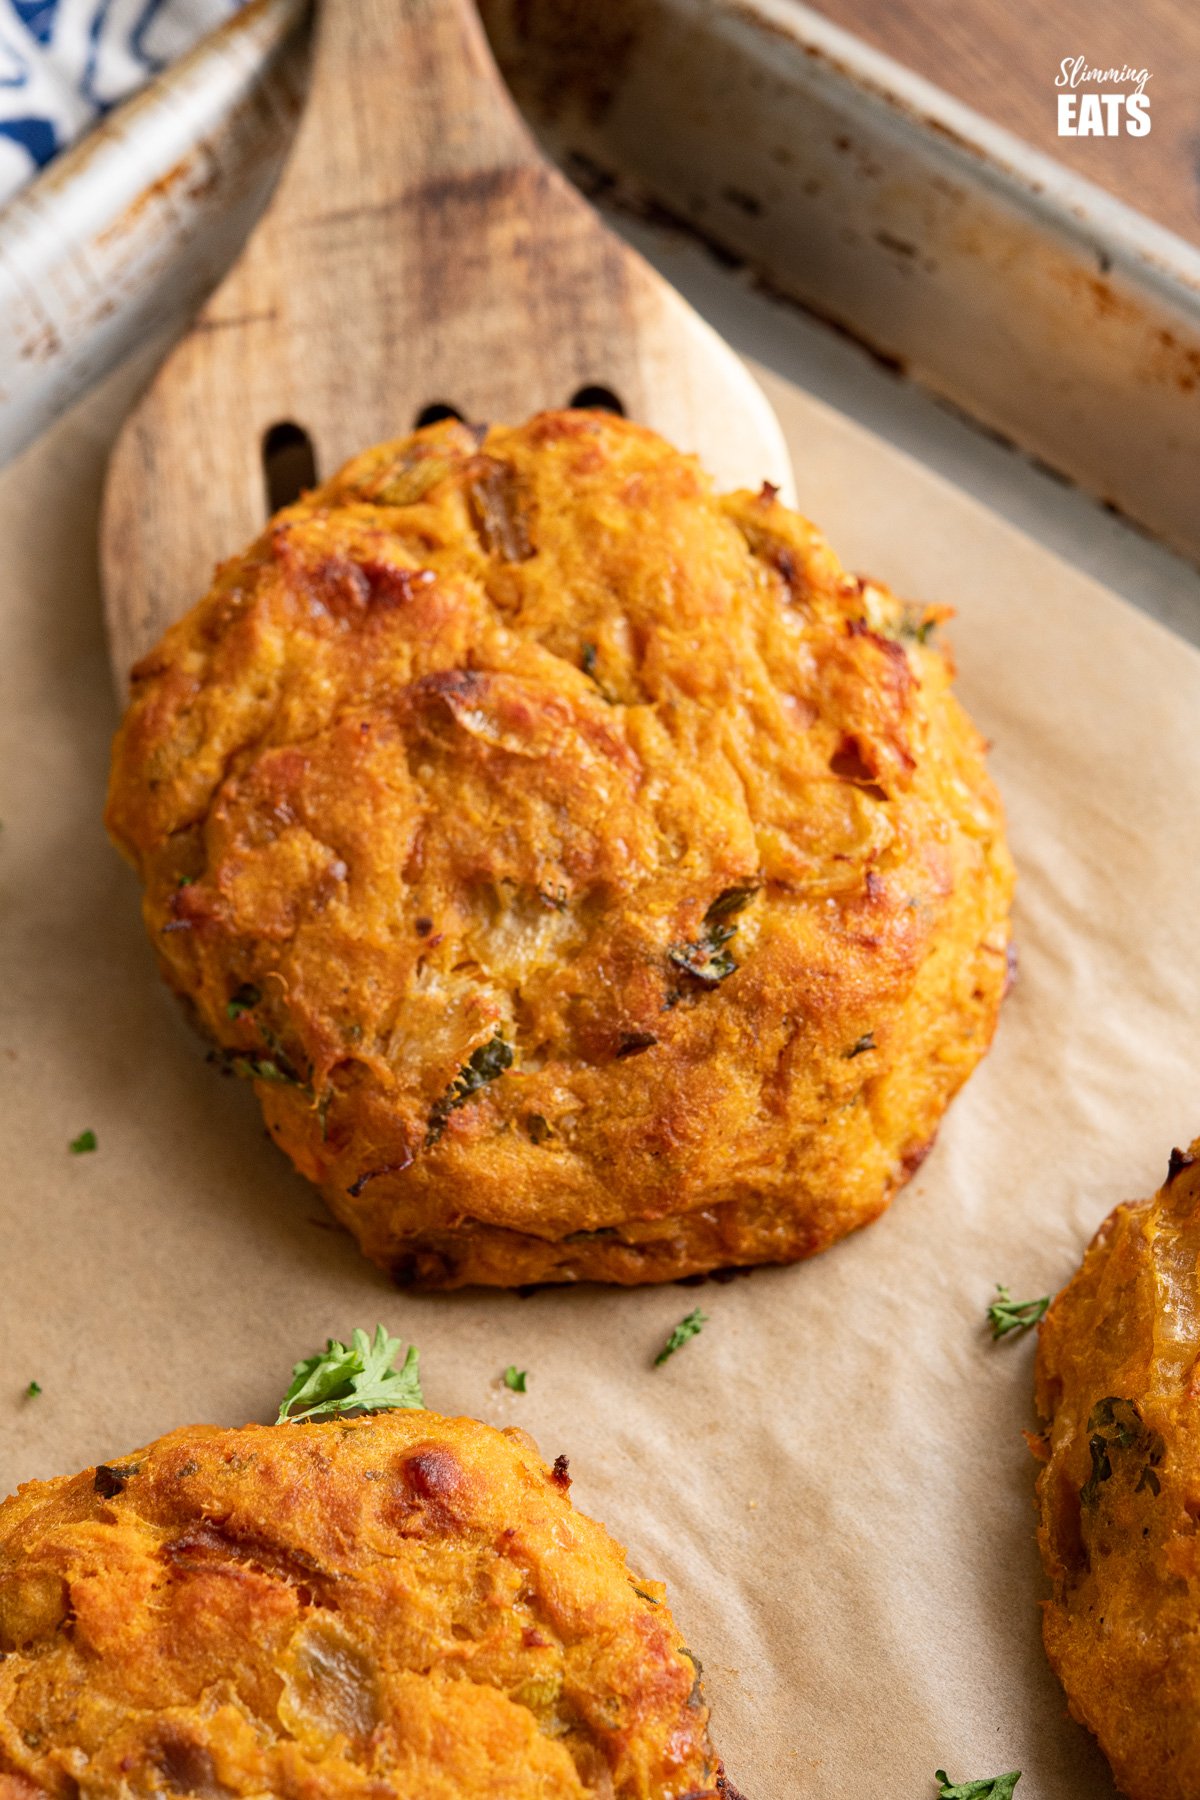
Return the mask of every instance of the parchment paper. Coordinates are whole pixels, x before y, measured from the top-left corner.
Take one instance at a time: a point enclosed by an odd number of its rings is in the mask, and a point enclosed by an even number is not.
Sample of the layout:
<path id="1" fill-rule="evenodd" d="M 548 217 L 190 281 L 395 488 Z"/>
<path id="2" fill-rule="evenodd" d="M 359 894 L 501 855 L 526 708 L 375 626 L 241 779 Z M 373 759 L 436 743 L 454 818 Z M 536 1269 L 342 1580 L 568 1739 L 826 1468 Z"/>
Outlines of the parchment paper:
<path id="1" fill-rule="evenodd" d="M 216 1079 L 154 972 L 131 877 L 105 842 L 100 819 L 113 710 L 92 548 L 103 454 L 136 379 L 124 374 L 0 480 L 0 662 L 2 946 L 3 1268 L 0 1280 L 0 1483 L 79 1469 L 184 1422 L 270 1417 L 295 1357 L 377 1319 L 420 1346 L 429 1404 L 529 1428 L 548 1455 L 569 1454 L 577 1500 L 627 1542 L 636 1565 L 667 1580 L 685 1637 L 704 1659 L 720 1747 L 749 1800 L 930 1800 L 936 1765 L 958 1780 L 1022 1768 L 1018 1800 L 1102 1800 L 1114 1792 L 1100 1755 L 1070 1719 L 1041 1654 L 1029 1454 L 1033 1341 L 989 1342 L 982 1317 L 997 1280 L 1023 1298 L 1060 1286 L 1109 1207 L 1158 1185 L 1171 1147 L 1198 1132 L 1200 656 L 862 429 L 772 381 L 792 443 L 802 501 L 848 561 L 912 595 L 955 603 L 961 694 L 991 738 L 1019 866 L 1021 975 L 991 1055 L 952 1109 L 936 1151 L 884 1220 L 810 1264 L 700 1288 L 412 1297 L 396 1293 L 329 1224 L 319 1200 L 267 1141 L 250 1089 Z M 663 1369 L 649 1366 L 669 1327 L 699 1301 L 711 1322 Z M 525 1396 L 499 1385 L 508 1362 L 530 1370 Z M 67 1143 L 90 1126 L 98 1152 L 72 1157 Z"/>

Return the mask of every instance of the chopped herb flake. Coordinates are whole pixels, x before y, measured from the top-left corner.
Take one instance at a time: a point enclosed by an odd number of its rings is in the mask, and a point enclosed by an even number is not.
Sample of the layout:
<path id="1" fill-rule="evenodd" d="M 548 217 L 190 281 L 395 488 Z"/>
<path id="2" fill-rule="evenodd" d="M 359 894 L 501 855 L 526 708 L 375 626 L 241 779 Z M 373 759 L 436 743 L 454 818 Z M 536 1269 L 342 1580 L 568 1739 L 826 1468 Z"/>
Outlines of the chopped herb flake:
<path id="1" fill-rule="evenodd" d="M 724 890 L 711 904 L 707 910 L 705 917 L 706 924 L 722 921 L 735 916 L 744 910 L 758 890 L 757 884 L 746 886 L 734 887 Z"/>
<path id="2" fill-rule="evenodd" d="M 304 1087 L 298 1076 L 289 1066 L 281 1066 L 281 1060 L 271 1057 L 263 1057 L 238 1055 L 233 1057 L 231 1067 L 239 1077 Z"/>
<path id="3" fill-rule="evenodd" d="M 445 1095 L 437 1103 L 431 1112 L 425 1147 L 435 1144 L 442 1134 L 449 1113 L 463 1105 L 480 1088 L 503 1075 L 513 1062 L 513 1051 L 498 1031 L 490 1041 L 478 1047 L 461 1069 Z"/>
<path id="4" fill-rule="evenodd" d="M 103 1498 L 114 1498 L 121 1494 L 130 1480 L 140 1472 L 142 1465 L 139 1461 L 119 1467 L 101 1464 L 97 1466 L 93 1480 L 93 1490 Z"/>
<path id="5" fill-rule="evenodd" d="M 938 1800 L 1011 1800 L 1016 1785 L 1020 1778 L 1020 1770 L 998 1776 L 959 1783 L 951 1784 L 945 1771 L 939 1769 L 934 1775 L 939 1785 Z"/>
<path id="6" fill-rule="evenodd" d="M 675 965 L 706 988 L 713 988 L 735 971 L 738 965 L 730 952 L 724 947 L 737 931 L 736 919 L 757 892 L 756 886 L 730 888 L 719 894 L 706 911 L 701 931 L 695 940 L 672 944 L 668 949 L 668 956 Z"/>
<path id="7" fill-rule="evenodd" d="M 475 1050 L 453 1084 L 454 1104 L 460 1104 L 481 1087 L 502 1075 L 512 1064 L 514 1054 L 498 1032 L 492 1040 Z"/>
<path id="8" fill-rule="evenodd" d="M 43 1390 L 40 1384 L 35 1380 L 31 1380 L 25 1390 L 25 1397 L 31 1399 L 40 1396 Z"/>
<path id="9" fill-rule="evenodd" d="M 82 1132 L 69 1143 L 70 1154 L 79 1155 L 95 1151 L 99 1145 L 95 1131 L 89 1128 Z"/>
<path id="10" fill-rule="evenodd" d="M 331 1417 L 355 1411 L 371 1412 L 390 1409 L 421 1409 L 425 1405 L 419 1378 L 419 1352 L 411 1345 L 399 1370 L 393 1366 L 401 1347 L 401 1340 L 390 1337 L 380 1324 L 372 1341 L 363 1329 L 354 1329 L 350 1345 L 329 1338 L 325 1350 L 296 1364 L 276 1422 L 296 1422 L 321 1417 Z"/>
<path id="11" fill-rule="evenodd" d="M 654 1360 L 654 1367 L 659 1366 L 691 1339 L 699 1333 L 708 1321 L 705 1315 L 698 1307 L 684 1317 L 672 1330 L 665 1344 Z"/>
<path id="12" fill-rule="evenodd" d="M 241 984 L 234 993 L 226 1005 L 226 1013 L 229 1019 L 236 1020 L 246 1012 L 257 1006 L 261 1000 L 261 991 L 253 984 Z"/>
<path id="13" fill-rule="evenodd" d="M 1092 1465 L 1090 1474 L 1080 1491 L 1080 1499 L 1084 1506 L 1091 1507 L 1098 1503 L 1100 1486 L 1111 1479 L 1114 1473 L 1111 1452 L 1135 1451 L 1144 1460 L 1134 1492 L 1148 1490 L 1156 1497 L 1162 1489 L 1157 1469 L 1165 1460 L 1166 1446 L 1161 1434 L 1145 1425 L 1136 1402 L 1116 1396 L 1107 1396 L 1096 1404 L 1088 1418 L 1089 1444 Z"/>
<path id="14" fill-rule="evenodd" d="M 997 1299 L 987 1308 L 987 1317 L 991 1327 L 993 1340 L 997 1340 L 1012 1332 L 1024 1332 L 1038 1323 L 1050 1306 L 1050 1295 L 1023 1302 L 1013 1302 L 1009 1291 L 1004 1285 L 997 1284 Z"/>
<path id="15" fill-rule="evenodd" d="M 504 1372 L 503 1380 L 507 1388 L 515 1392 L 523 1393 L 527 1392 L 527 1371 L 518 1369 L 513 1365 L 509 1365 Z"/>
<path id="16" fill-rule="evenodd" d="M 588 642 L 582 646 L 580 665 L 583 672 L 594 684 L 603 700 L 610 705 L 616 705 L 616 697 L 605 683 L 598 672 L 598 652 L 596 644 Z"/>

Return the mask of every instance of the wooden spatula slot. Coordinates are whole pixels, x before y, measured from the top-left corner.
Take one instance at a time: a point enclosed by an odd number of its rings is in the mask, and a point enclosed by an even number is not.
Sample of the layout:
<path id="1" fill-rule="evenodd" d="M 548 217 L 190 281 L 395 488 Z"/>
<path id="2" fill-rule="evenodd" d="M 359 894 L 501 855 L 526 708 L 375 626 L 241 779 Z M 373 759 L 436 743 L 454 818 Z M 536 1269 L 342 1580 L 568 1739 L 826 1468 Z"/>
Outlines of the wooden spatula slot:
<path id="1" fill-rule="evenodd" d="M 308 106 L 276 194 L 240 257 L 128 421 L 110 463 L 101 545 L 113 662 L 123 688 L 128 667 L 207 589 L 215 565 L 262 530 L 264 495 L 271 507 L 360 451 L 435 415 L 511 423 L 568 402 L 611 406 L 701 456 L 723 486 L 791 483 L 786 448 L 769 406 L 739 360 L 659 276 L 607 231 L 573 187 L 543 159 L 499 78 L 471 0 L 325 0 L 320 9 Z"/>
<path id="2" fill-rule="evenodd" d="M 303 427 L 290 420 L 279 422 L 269 428 L 263 438 L 262 456 L 268 516 L 298 499 L 303 491 L 315 487 L 319 479 L 315 452 L 311 438 Z"/>
<path id="3" fill-rule="evenodd" d="M 453 405 L 442 402 L 432 402 L 422 407 L 412 421 L 415 429 L 447 419 L 463 420 L 464 414 Z"/>
<path id="4" fill-rule="evenodd" d="M 599 385 L 585 385 L 577 390 L 570 398 L 569 405 L 574 408 L 586 408 L 604 410 L 620 416 L 626 416 L 624 407 L 620 399 L 610 388 Z"/>

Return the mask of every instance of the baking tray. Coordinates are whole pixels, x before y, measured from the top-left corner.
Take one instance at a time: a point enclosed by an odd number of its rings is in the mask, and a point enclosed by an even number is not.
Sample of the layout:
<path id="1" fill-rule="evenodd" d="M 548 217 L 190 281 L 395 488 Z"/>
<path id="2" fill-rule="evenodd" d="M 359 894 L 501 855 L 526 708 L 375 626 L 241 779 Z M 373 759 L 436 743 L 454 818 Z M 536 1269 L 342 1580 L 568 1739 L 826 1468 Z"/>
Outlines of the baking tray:
<path id="1" fill-rule="evenodd" d="M 792 0 L 615 0 L 584 15 L 574 0 L 483 0 L 482 11 L 504 70 L 539 133 L 573 176 L 715 321 L 763 361 L 787 362 L 816 392 L 935 463 L 1191 636 L 1200 628 L 1200 600 L 1180 571 L 1048 491 L 1053 481 L 1076 485 L 1108 510 L 1194 561 L 1200 553 L 1200 254 Z M 0 212 L 0 461 L 9 457 L 152 332 L 175 335 L 228 263 L 270 189 L 303 97 L 305 0 L 256 0 L 226 27 L 123 108 Z M 1047 473 L 1036 483 L 896 398 L 897 375 L 907 392 L 950 406 Z M 875 359 L 875 382 L 841 355 L 840 333 Z M 752 288 L 776 301 L 775 315 L 743 304 Z"/>
<path id="2" fill-rule="evenodd" d="M 305 0 L 253 0 L 242 12 L 103 120 L 0 210 L 0 465 L 19 452 L 88 388 L 156 333 L 175 336 L 227 267 L 265 202 L 303 102 Z"/>
<path id="3" fill-rule="evenodd" d="M 788 0 L 621 0 L 579 33 L 569 0 L 481 0 L 498 59 L 519 100 L 570 171 L 608 202 L 658 214 L 750 269 L 760 283 L 846 330 L 878 356 L 1194 559 L 1200 553 L 1200 253 L 811 11 Z"/>

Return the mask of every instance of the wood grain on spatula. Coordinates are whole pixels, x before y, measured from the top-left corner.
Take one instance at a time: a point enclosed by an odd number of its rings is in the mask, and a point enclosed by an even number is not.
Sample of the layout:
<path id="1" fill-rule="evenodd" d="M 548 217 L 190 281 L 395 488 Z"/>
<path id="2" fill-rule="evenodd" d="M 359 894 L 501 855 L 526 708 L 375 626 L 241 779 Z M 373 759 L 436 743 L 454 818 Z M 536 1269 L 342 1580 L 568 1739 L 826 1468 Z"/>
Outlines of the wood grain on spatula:
<path id="1" fill-rule="evenodd" d="M 541 155 L 503 88 L 469 0 L 327 0 L 319 13 L 310 98 L 277 192 L 237 262 L 124 425 L 110 464 L 102 525 L 101 555 L 113 665 L 123 692 L 129 668 L 208 587 L 215 564 L 255 537 L 269 513 L 264 444 L 303 470 L 307 443 L 321 479 L 366 445 L 406 433 L 430 404 L 446 404 L 471 421 L 517 422 L 541 408 L 566 406 L 588 386 L 609 389 L 627 413 L 701 456 L 721 486 L 791 483 L 786 447 L 768 403 L 736 356 L 660 277 L 602 226 L 590 207 Z"/>

